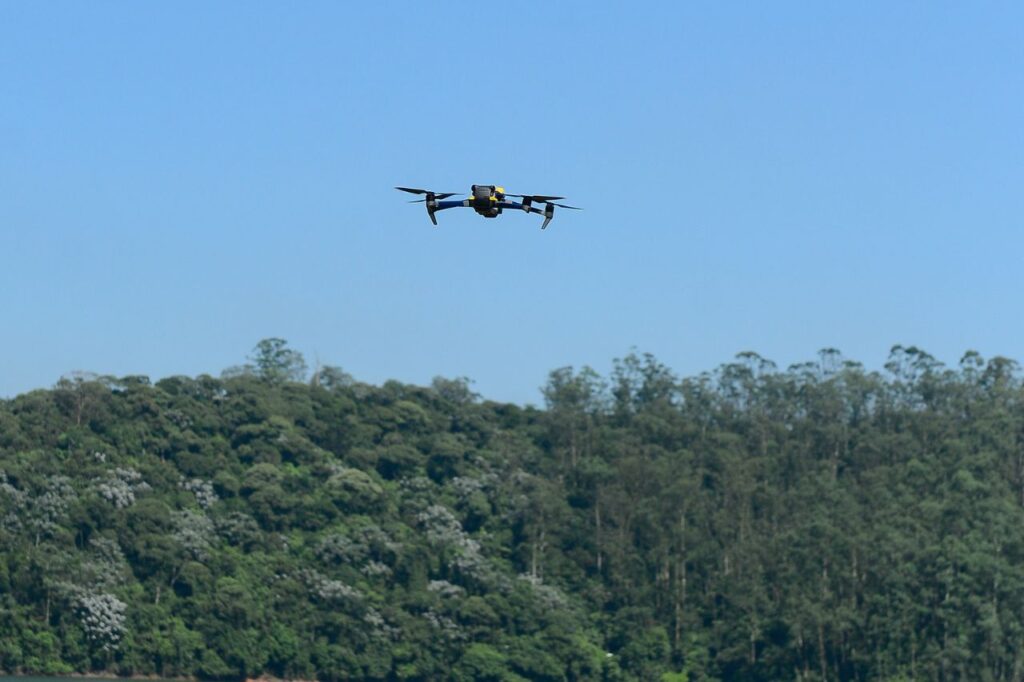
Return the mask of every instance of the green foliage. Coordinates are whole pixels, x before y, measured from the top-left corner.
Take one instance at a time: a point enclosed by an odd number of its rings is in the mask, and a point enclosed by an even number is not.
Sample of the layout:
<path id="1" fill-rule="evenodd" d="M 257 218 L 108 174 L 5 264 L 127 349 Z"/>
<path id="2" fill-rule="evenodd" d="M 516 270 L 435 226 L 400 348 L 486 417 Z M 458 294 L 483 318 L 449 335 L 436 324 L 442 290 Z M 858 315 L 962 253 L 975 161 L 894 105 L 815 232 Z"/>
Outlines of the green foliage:
<path id="1" fill-rule="evenodd" d="M 288 381 L 303 381 L 306 375 L 307 367 L 305 360 L 301 353 L 287 347 L 287 341 L 279 338 L 267 338 L 258 342 L 249 358 L 251 363 L 225 370 L 225 377 L 238 377 L 253 376 L 270 383 L 282 383 Z M 338 384 L 345 384 L 347 375 L 339 369 L 331 367 L 317 372 L 315 378 L 318 382 L 322 382 L 329 387 Z"/>
<path id="2" fill-rule="evenodd" d="M 478 680 L 482 682 L 501 682 L 512 677 L 508 668 L 508 657 L 490 645 L 482 643 L 475 643 L 470 645 L 460 659 L 458 666 L 458 679 L 470 681 Z"/>
<path id="3" fill-rule="evenodd" d="M 968 353 L 957 369 L 947 369 L 918 347 L 894 347 L 884 374 L 866 371 L 831 348 L 783 372 L 753 352 L 699 377 L 679 378 L 650 354 L 619 359 L 607 380 L 588 368 L 554 370 L 543 390 L 545 411 L 482 401 L 466 379 L 435 379 L 430 387 L 361 384 L 336 367 L 319 368 L 306 386 L 304 360 L 281 339 L 265 339 L 244 366 L 220 378 L 66 376 L 53 388 L 0 402 L 0 670 L 53 675 L 81 672 L 236 679 L 260 675 L 323 680 L 549 680 L 1018 679 L 1024 657 L 1024 388 L 1015 362 Z"/>

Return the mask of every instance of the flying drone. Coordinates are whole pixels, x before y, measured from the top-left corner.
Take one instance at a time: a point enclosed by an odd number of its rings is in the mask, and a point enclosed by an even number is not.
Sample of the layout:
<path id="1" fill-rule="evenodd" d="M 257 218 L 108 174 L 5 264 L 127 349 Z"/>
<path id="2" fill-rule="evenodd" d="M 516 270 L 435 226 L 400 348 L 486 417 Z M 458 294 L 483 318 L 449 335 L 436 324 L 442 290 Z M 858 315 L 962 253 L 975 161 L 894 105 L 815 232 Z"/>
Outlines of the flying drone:
<path id="1" fill-rule="evenodd" d="M 516 209 L 545 216 L 541 229 L 545 229 L 553 218 L 555 206 L 575 210 L 583 209 L 554 202 L 565 197 L 540 195 L 523 195 L 506 193 L 503 187 L 492 185 L 471 185 L 472 198 L 461 200 L 447 200 L 460 193 L 444 193 L 415 188 L 395 187 L 399 190 L 418 195 L 426 195 L 424 199 L 415 200 L 409 203 L 425 203 L 428 215 L 434 226 L 438 224 L 435 215 L 437 211 L 460 207 L 471 207 L 480 215 L 487 218 L 494 218 L 501 214 L 504 209 Z M 522 201 L 508 200 L 507 197 L 516 197 Z M 535 207 L 534 203 L 543 204 L 543 209 Z"/>

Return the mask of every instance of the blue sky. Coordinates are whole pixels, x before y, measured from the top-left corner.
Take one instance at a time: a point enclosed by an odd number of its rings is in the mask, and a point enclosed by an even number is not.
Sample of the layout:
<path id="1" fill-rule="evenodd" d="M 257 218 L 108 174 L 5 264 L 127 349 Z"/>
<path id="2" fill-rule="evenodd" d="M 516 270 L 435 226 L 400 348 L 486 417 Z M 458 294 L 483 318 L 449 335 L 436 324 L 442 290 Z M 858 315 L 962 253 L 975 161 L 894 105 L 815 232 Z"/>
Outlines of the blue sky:
<path id="1" fill-rule="evenodd" d="M 428 383 L 434 375 L 471 377 L 478 391 L 494 399 L 541 403 L 538 388 L 555 367 L 588 364 L 603 372 L 632 348 L 651 353 L 682 375 L 700 373 L 751 349 L 785 367 L 829 346 L 878 369 L 894 343 L 915 344 L 953 365 L 966 349 L 1023 359 L 1024 209 L 1024 6 L 1017 3 L 786 3 L 726 5 L 722 3 L 251 3 L 7 2 L 0 12 L 0 397 L 50 385 L 69 370 L 152 376 L 211 373 L 241 362 L 261 337 L 284 337 L 312 362 L 339 365 L 362 380 Z M 488 221 L 466 210 L 441 213 L 439 229 L 394 184 L 466 192 L 472 183 L 504 184 L 509 192 L 561 194 L 586 211 L 560 213 L 544 233 L 536 217 L 516 213 Z"/>

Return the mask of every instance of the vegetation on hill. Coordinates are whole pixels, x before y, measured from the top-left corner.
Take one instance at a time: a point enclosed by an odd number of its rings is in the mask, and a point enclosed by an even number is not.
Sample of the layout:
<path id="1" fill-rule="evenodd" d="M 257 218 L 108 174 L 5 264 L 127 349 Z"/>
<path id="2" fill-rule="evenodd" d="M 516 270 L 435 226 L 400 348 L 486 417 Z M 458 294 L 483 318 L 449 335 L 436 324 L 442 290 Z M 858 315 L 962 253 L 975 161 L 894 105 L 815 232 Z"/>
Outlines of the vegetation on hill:
<path id="1" fill-rule="evenodd" d="M 606 379 L 588 368 L 554 370 L 543 389 L 546 410 L 481 400 L 464 380 L 436 379 L 430 387 L 361 384 L 335 367 L 318 368 L 309 379 L 303 358 L 276 338 L 259 343 L 250 362 L 217 378 L 67 376 L 54 387 L 0 402 L 0 670 L 53 674 L 92 671 L 170 676 L 409 680 L 549 680 L 1020 679 L 1024 671 L 1024 389 L 1015 362 L 970 353 L 952 370 L 918 349 L 895 347 L 884 372 L 871 372 L 831 351 L 783 371 L 751 352 L 709 374 L 681 379 L 650 355 L 628 355 Z"/>

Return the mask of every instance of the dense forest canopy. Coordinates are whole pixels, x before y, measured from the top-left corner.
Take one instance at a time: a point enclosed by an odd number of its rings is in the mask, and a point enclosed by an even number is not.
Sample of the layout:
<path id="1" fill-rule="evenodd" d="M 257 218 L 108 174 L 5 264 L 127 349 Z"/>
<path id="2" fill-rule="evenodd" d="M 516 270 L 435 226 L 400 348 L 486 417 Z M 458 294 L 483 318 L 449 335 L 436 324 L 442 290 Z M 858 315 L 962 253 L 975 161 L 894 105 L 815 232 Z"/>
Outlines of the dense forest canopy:
<path id="1" fill-rule="evenodd" d="M 680 378 L 651 355 L 628 355 L 605 378 L 589 368 L 553 370 L 543 388 L 545 410 L 482 400 L 464 379 L 436 379 L 430 387 L 362 384 L 335 366 L 313 369 L 279 338 L 260 341 L 248 363 L 214 378 L 69 375 L 54 386 L 0 402 L 0 670 L 51 674 L 92 671 L 169 676 L 409 680 L 738 680 L 837 679 L 1019 680 L 1024 674 L 1024 388 L 1015 362 L 968 353 L 954 370 L 916 348 L 895 347 L 883 372 L 869 371 L 832 350 L 783 371 L 752 352 L 701 376 Z"/>

